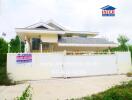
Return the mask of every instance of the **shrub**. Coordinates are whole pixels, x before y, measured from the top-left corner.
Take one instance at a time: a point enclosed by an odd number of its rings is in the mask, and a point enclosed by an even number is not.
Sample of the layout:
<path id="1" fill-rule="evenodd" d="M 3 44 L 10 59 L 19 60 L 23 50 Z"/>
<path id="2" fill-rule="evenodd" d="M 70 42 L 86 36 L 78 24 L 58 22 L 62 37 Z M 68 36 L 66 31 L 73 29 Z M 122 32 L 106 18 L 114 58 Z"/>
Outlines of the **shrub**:
<path id="1" fill-rule="evenodd" d="M 126 75 L 129 77 L 132 77 L 132 72 L 128 72 Z"/>
<path id="2" fill-rule="evenodd" d="M 30 85 L 27 86 L 27 87 L 20 97 L 17 97 L 16 100 L 32 100 L 32 96 L 31 89 L 32 89 Z"/>
<path id="3" fill-rule="evenodd" d="M 9 76 L 6 71 L 6 67 L 0 67 L 0 85 L 15 85 L 16 83 L 12 81 L 9 77 Z"/>

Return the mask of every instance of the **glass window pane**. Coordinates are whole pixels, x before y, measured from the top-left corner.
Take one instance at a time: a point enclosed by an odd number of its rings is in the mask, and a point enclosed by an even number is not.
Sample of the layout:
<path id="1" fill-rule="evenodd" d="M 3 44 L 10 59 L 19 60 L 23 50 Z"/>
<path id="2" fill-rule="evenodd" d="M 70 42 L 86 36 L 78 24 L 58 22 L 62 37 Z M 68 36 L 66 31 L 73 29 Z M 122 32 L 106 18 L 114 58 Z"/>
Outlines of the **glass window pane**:
<path id="1" fill-rule="evenodd" d="M 39 50 L 40 46 L 40 39 L 38 38 L 32 38 L 32 50 Z"/>

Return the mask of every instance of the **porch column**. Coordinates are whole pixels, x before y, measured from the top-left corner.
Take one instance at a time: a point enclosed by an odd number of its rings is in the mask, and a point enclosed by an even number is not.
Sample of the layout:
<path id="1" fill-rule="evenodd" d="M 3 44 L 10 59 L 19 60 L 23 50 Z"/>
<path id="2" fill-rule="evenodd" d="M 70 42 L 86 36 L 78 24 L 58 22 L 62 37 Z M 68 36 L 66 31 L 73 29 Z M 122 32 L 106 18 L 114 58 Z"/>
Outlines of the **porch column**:
<path id="1" fill-rule="evenodd" d="M 43 49 L 42 44 L 41 36 L 39 36 L 40 38 L 40 51 L 42 54 Z"/>
<path id="2" fill-rule="evenodd" d="M 40 51 L 42 54 L 42 41 L 40 44 Z"/>
<path id="3" fill-rule="evenodd" d="M 25 45 L 24 52 L 26 53 L 30 52 L 30 45 L 29 45 L 27 37 L 25 35 Z"/>

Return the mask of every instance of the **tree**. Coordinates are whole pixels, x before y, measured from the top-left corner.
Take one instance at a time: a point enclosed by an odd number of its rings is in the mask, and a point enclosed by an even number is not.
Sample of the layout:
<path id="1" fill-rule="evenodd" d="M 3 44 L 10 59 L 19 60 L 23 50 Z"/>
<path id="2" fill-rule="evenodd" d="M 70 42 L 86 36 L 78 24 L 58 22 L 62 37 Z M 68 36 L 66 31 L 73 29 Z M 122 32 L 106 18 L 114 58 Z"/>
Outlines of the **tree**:
<path id="1" fill-rule="evenodd" d="M 8 49 L 8 43 L 2 38 L 0 38 L 0 53 L 7 53 Z"/>
<path id="2" fill-rule="evenodd" d="M 20 45 L 20 41 L 18 36 L 16 36 L 15 39 L 11 39 L 10 44 L 11 48 L 10 46 L 10 52 L 15 53 L 20 52 L 20 48 L 21 50 Z"/>
<path id="3" fill-rule="evenodd" d="M 8 43 L 2 38 L 0 38 L 0 67 L 6 66 L 6 55 L 8 51 Z"/>
<path id="4" fill-rule="evenodd" d="M 124 51 L 128 50 L 127 44 L 126 44 L 129 40 L 127 36 L 123 35 L 119 35 L 119 38 L 118 36 L 117 40 L 119 43 L 120 44 L 119 49 Z"/>
<path id="5" fill-rule="evenodd" d="M 7 53 L 8 49 L 8 43 L 2 38 L 0 38 L 0 53 Z"/>
<path id="6" fill-rule="evenodd" d="M 23 52 L 24 52 L 24 42 L 20 41 L 19 37 L 17 36 L 16 35 L 15 39 L 11 39 L 10 44 L 11 48 L 10 46 L 10 52 L 14 53 Z"/>
<path id="7" fill-rule="evenodd" d="M 24 42 L 21 42 L 21 52 L 24 52 L 25 44 Z"/>
<path id="8" fill-rule="evenodd" d="M 119 35 L 119 37 L 117 39 L 121 46 L 122 45 L 126 45 L 126 44 L 129 40 L 127 36 L 123 35 Z"/>

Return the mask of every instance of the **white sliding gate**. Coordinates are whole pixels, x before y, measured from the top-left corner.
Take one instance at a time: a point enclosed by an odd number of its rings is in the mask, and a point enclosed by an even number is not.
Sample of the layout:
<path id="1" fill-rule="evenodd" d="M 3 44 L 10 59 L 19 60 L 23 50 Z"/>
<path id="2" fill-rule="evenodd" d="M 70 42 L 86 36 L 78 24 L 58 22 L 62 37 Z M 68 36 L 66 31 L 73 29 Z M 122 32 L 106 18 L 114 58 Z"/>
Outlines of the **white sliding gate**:
<path id="1" fill-rule="evenodd" d="M 64 57 L 64 69 L 66 77 L 72 77 L 81 76 L 96 75 L 111 74 L 116 74 L 117 72 L 116 57 L 115 55 L 99 55 L 93 56 L 95 55 L 91 56 L 93 55 L 89 56 L 91 55 L 87 56 L 83 55 L 78 56 L 80 55 L 74 56 L 68 56 L 68 55 Z"/>
<path id="2" fill-rule="evenodd" d="M 92 56 L 88 55 L 67 55 L 60 57 L 62 58 L 61 61 L 63 62 L 59 62 L 58 64 L 53 63 L 52 68 L 52 77 L 77 77 L 82 76 L 95 75 L 112 74 L 117 74 L 117 64 L 116 55 L 114 54 L 110 55 L 95 55 L 97 56 L 91 55 Z M 55 63 L 56 62 L 60 61 L 58 58 L 54 58 Z"/>

